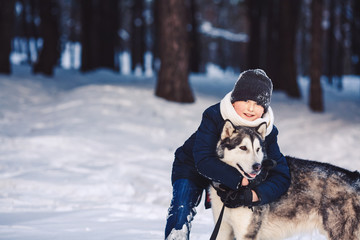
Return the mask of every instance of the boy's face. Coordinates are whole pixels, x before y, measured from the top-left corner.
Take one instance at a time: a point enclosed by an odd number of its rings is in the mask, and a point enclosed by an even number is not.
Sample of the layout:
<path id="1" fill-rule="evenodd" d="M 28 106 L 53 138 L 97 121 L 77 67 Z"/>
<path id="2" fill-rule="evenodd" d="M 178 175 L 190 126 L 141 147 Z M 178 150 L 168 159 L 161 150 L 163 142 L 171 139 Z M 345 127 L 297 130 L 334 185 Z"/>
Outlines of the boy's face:
<path id="1" fill-rule="evenodd" d="M 232 104 L 235 110 L 240 117 L 244 119 L 249 121 L 253 121 L 259 118 L 263 115 L 264 111 L 264 108 L 256 103 L 257 102 L 250 100 L 246 100 L 248 101 L 237 101 Z"/>

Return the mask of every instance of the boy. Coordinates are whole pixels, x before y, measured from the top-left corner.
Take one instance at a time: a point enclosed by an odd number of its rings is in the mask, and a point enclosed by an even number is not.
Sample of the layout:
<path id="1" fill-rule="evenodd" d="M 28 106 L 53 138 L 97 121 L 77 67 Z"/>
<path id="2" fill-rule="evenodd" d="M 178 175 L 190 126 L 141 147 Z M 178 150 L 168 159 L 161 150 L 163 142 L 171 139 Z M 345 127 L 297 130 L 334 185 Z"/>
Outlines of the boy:
<path id="1" fill-rule="evenodd" d="M 216 146 L 226 119 L 230 120 L 235 126 L 242 126 L 255 127 L 266 121 L 267 129 L 265 143 L 268 158 L 276 161 L 278 165 L 269 171 L 267 179 L 251 190 L 251 194 L 237 199 L 234 206 L 227 207 L 248 206 L 265 204 L 274 201 L 287 191 L 290 184 L 290 175 L 286 161 L 279 149 L 277 142 L 278 129 L 273 125 L 274 117 L 270 104 L 273 86 L 271 80 L 262 69 L 242 71 L 232 91 L 227 94 L 221 101 L 205 110 L 203 114 L 201 123 L 198 129 L 184 144 L 176 150 L 172 173 L 173 195 L 168 214 L 165 232 L 165 239 L 189 239 L 191 222 L 196 212 L 195 207 L 199 204 L 203 190 L 207 188 L 211 181 L 220 183 L 233 190 L 249 184 L 248 180 L 241 175 L 238 170 L 226 164 L 218 159 L 216 153 Z"/>

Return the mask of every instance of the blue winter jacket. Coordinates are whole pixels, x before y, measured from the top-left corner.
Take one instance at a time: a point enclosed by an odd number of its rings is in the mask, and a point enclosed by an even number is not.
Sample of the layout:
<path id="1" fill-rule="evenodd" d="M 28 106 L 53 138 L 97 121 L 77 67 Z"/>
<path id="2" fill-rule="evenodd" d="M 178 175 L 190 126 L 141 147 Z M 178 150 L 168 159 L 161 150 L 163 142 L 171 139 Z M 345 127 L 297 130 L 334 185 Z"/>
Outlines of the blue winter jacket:
<path id="1" fill-rule="evenodd" d="M 242 177 L 238 170 L 230 166 L 218 159 L 216 152 L 216 146 L 221 134 L 224 123 L 225 122 L 220 113 L 220 102 L 205 110 L 203 114 L 201 123 L 197 131 L 188 138 L 183 145 L 176 150 L 175 155 L 172 172 L 172 183 L 179 179 L 190 179 L 200 187 L 206 188 L 211 181 L 219 182 L 234 190 L 238 188 L 241 184 Z M 269 174 L 266 180 L 258 186 L 255 190 L 260 200 L 260 204 L 265 204 L 273 201 L 277 199 L 286 192 L 290 184 L 290 175 L 286 160 L 280 151 L 277 141 L 278 129 L 274 126 L 272 131 L 265 139 L 265 144 L 268 158 L 278 161 L 276 167 L 270 170 Z"/>

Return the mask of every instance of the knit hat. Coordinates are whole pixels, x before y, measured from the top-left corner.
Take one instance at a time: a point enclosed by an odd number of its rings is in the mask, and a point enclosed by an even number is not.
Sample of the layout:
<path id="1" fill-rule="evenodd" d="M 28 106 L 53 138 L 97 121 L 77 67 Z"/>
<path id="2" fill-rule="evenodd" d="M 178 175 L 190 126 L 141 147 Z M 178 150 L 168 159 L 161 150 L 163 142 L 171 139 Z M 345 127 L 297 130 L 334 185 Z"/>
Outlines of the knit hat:
<path id="1" fill-rule="evenodd" d="M 250 100 L 255 101 L 259 105 L 263 107 L 266 112 L 270 104 L 273 87 L 272 81 L 266 74 L 263 70 L 259 69 L 255 69 L 253 70 L 248 70 L 241 73 L 232 91 L 231 96 L 231 103 L 238 101 L 245 101 Z"/>

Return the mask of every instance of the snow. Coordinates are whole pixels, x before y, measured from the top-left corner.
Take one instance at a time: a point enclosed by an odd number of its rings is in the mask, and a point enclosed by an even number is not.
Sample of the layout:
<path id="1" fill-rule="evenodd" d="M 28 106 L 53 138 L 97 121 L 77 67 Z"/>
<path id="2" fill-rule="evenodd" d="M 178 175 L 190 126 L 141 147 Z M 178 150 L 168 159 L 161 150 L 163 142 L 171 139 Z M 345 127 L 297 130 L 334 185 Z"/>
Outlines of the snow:
<path id="1" fill-rule="evenodd" d="M 227 30 L 226 30 L 219 28 L 213 27 L 211 23 L 206 21 L 204 21 L 200 26 L 200 32 L 214 38 L 221 38 L 234 42 L 248 42 L 248 35 L 244 33 L 233 33 Z"/>
<path id="2" fill-rule="evenodd" d="M 121 75 L 107 70 L 100 70 L 85 74 L 72 70 L 57 69 L 53 79 L 31 74 L 30 67 L 14 65 L 13 75 L 0 75 L 0 239 L 12 240 L 85 239 L 162 239 L 172 190 L 170 181 L 173 153 L 199 125 L 203 110 L 220 100 L 232 87 L 237 78 L 237 74 L 211 75 L 191 75 L 191 82 L 196 98 L 195 104 L 182 104 L 170 102 L 154 96 L 155 78 L 150 74 L 146 76 Z M 279 144 L 284 154 L 332 163 L 351 170 L 360 170 L 360 152 L 358 148 L 360 141 L 360 82 L 358 77 L 347 76 L 344 83 L 344 90 L 339 92 L 324 84 L 325 113 L 312 113 L 307 106 L 308 79 L 302 78 L 299 82 L 304 96 L 303 100 L 289 99 L 283 92 L 275 92 L 271 103 L 275 116 L 275 125 L 280 129 Z M 192 225 L 191 239 L 209 239 L 213 226 L 211 210 L 205 210 L 201 202 Z M 325 239 L 315 232 L 290 239 Z"/>

